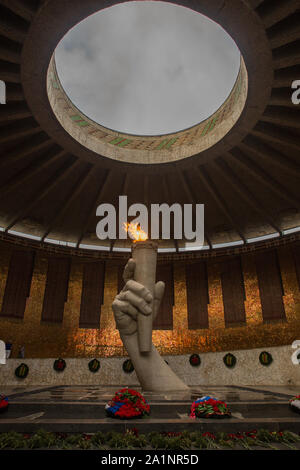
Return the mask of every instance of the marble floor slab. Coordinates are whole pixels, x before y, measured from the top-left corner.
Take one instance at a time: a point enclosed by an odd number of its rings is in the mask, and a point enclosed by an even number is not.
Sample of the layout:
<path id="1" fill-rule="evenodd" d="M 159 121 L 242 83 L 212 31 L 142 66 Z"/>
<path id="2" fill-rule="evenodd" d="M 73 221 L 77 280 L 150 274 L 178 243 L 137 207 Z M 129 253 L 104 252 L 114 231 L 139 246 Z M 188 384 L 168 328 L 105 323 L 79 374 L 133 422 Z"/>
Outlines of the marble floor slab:
<path id="1" fill-rule="evenodd" d="M 151 407 L 151 415 L 148 419 L 122 422 L 107 417 L 105 411 L 105 405 L 113 396 L 118 387 L 88 386 L 73 386 L 33 387 L 3 387 L 0 391 L 8 396 L 10 404 L 8 411 L 0 416 L 0 432 L 11 430 L 23 432 L 30 432 L 42 428 L 54 431 L 69 432 L 95 432 L 99 430 L 117 430 L 132 426 L 138 427 L 142 433 L 157 430 L 173 431 L 187 429 L 221 430 L 236 431 L 264 427 L 268 429 L 288 429 L 300 433 L 300 415 L 292 412 L 288 405 L 289 399 L 299 393 L 299 389 L 295 387 L 267 387 L 217 386 L 210 386 L 192 387 L 188 393 L 153 393 L 145 392 L 144 395 Z M 232 418 L 223 420 L 191 419 L 189 415 L 191 404 L 196 398 L 207 395 L 226 401 L 232 413 Z"/>

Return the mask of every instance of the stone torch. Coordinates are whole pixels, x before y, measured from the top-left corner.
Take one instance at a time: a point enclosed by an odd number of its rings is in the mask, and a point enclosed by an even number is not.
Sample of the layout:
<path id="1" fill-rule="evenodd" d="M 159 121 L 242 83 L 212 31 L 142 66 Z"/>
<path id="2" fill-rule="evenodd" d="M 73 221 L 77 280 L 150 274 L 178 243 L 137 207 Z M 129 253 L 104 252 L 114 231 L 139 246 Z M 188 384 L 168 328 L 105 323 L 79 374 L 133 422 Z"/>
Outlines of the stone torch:
<path id="1" fill-rule="evenodd" d="M 154 298 L 154 288 L 156 281 L 157 248 L 158 244 L 153 241 L 149 240 L 147 234 L 141 229 L 139 224 L 134 224 L 126 224 L 126 229 L 130 234 L 133 239 L 132 248 L 132 257 L 136 263 L 134 278 L 135 281 L 145 286 Z M 141 353 L 150 353 L 152 346 L 152 333 L 153 313 L 147 316 L 143 315 L 138 315 L 138 329 L 139 349 Z"/>

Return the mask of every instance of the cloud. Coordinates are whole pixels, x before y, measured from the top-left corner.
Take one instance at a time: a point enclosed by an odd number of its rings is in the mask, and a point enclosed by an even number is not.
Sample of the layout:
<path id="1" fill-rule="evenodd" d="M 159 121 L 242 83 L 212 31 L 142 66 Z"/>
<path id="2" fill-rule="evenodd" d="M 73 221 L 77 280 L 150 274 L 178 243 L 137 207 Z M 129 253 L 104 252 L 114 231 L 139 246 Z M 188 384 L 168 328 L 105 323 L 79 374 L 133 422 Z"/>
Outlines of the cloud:
<path id="1" fill-rule="evenodd" d="M 221 27 L 204 16 L 185 8 L 162 2 L 130 2 L 109 8 L 92 15 L 69 31 L 58 46 L 56 52 L 57 69 L 63 86 L 69 97 L 80 110 L 92 119 L 109 128 L 138 135 L 155 135 L 173 132 L 195 125 L 215 112 L 228 96 L 237 77 L 240 61 L 240 53 L 234 41 Z"/>

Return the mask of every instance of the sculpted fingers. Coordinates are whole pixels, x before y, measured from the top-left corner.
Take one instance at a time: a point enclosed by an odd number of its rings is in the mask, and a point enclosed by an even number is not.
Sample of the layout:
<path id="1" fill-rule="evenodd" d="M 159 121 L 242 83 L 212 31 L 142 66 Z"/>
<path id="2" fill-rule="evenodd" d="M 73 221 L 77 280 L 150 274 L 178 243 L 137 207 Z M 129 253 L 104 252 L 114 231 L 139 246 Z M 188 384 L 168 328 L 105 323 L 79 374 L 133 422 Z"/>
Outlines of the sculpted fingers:
<path id="1" fill-rule="evenodd" d="M 130 334 L 134 333 L 137 329 L 137 325 L 136 320 L 138 312 L 129 302 L 123 301 L 117 297 L 112 304 L 112 308 L 114 313 L 116 323 L 119 330 L 124 334 Z"/>
<path id="2" fill-rule="evenodd" d="M 128 314 L 131 318 L 135 320 L 137 319 L 138 311 L 131 303 L 127 301 L 122 292 L 120 294 L 116 296 L 115 302 L 117 302 L 118 310 L 119 310 L 123 313 L 124 313 Z"/>
<path id="3" fill-rule="evenodd" d="M 126 290 L 128 291 L 121 292 L 118 296 L 119 299 L 127 302 L 137 309 L 140 312 L 146 315 L 149 315 L 152 311 L 152 309 L 148 302 L 147 302 L 142 298 L 144 297 L 140 297 L 130 290 Z"/>
<path id="4" fill-rule="evenodd" d="M 162 299 L 164 294 L 165 288 L 165 283 L 161 281 L 157 282 L 154 288 L 154 292 L 153 311 L 153 320 L 155 319 L 158 313 L 161 302 Z"/>
<path id="5" fill-rule="evenodd" d="M 125 283 L 125 284 L 131 279 L 133 279 L 135 270 L 135 262 L 132 258 L 130 259 L 129 259 L 124 269 L 123 275 L 123 279 Z"/>
<path id="6" fill-rule="evenodd" d="M 138 296 L 142 298 L 147 302 L 151 302 L 152 300 L 152 296 L 150 292 L 146 287 L 139 283 L 133 280 L 129 280 L 128 282 L 127 280 L 125 287 L 124 286 L 124 291 L 130 290 L 131 291 Z"/>

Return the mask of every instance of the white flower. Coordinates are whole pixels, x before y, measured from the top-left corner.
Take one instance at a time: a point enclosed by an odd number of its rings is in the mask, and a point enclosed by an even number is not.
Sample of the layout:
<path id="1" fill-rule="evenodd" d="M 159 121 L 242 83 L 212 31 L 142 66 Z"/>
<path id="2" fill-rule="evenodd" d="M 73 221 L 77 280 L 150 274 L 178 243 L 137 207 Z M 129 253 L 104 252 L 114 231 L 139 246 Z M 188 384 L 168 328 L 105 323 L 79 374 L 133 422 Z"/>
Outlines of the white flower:
<path id="1" fill-rule="evenodd" d="M 300 399 L 297 399 L 293 400 L 290 402 L 292 406 L 300 410 Z"/>

